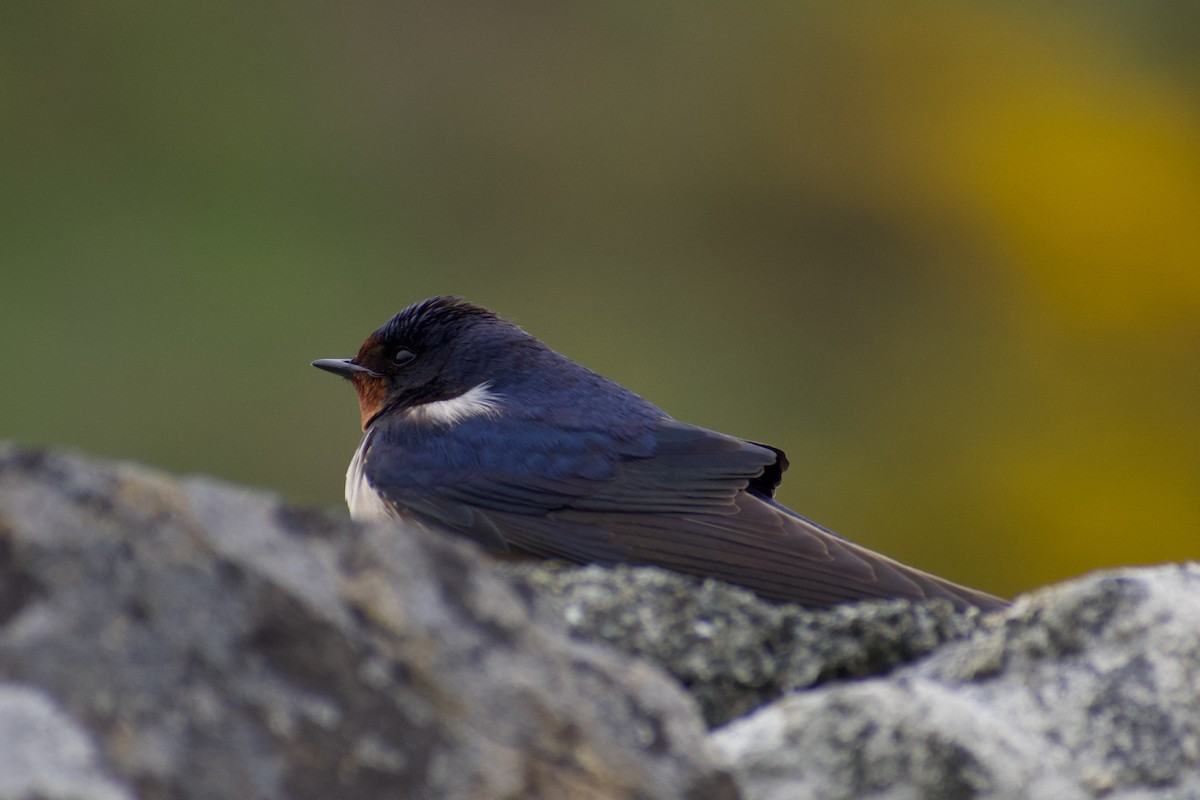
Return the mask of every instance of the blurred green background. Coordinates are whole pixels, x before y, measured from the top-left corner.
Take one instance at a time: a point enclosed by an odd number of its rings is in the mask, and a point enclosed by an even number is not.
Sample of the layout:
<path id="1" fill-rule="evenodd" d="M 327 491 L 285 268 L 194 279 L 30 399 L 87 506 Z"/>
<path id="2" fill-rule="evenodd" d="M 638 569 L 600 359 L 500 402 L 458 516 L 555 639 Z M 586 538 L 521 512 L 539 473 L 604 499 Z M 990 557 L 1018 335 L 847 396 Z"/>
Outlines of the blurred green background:
<path id="1" fill-rule="evenodd" d="M 557 349 L 631 387 L 682 419 L 785 448 L 793 463 L 781 499 L 847 536 L 929 569 L 1005 595 L 1102 566 L 1194 558 L 1200 551 L 1200 5 L 1173 2 L 1003 3 L 464 3 L 215 2 L 5 3 L 0 11 L 0 367 L 0 435 L 268 487 L 304 504 L 340 504 L 344 470 L 359 437 L 350 387 L 307 366 L 316 357 L 352 355 L 365 335 L 406 304 L 433 294 L 458 293 L 514 319 Z"/>

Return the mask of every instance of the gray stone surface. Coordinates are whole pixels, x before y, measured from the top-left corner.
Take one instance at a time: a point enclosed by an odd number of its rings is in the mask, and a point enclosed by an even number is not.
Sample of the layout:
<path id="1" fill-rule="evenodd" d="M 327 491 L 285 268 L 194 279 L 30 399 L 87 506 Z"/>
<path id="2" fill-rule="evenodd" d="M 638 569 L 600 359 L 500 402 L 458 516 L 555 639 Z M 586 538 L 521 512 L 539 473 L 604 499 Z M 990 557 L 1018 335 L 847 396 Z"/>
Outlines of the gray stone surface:
<path id="1" fill-rule="evenodd" d="M 0 798 L 58 798 L 62 800 L 128 800 L 134 796 L 125 788 L 107 778 L 99 762 L 98 753 L 89 732 L 63 712 L 48 694 L 25 686 L 0 684 Z"/>
<path id="2" fill-rule="evenodd" d="M 807 798 L 1120 798 L 1200 798 L 1200 566 L 1190 565 L 1102 573 L 1025 596 L 994 625 L 980 630 L 969 640 L 944 647 L 928 659 L 885 678 L 826 687 L 787 698 L 714 734 L 713 741 L 736 765 L 740 784 L 750 800 L 803 800 Z"/>
<path id="3" fill-rule="evenodd" d="M 736 798 L 738 791 L 705 740 L 705 730 L 691 700 L 660 672 L 643 663 L 571 640 L 549 621 L 536 619 L 528 594 L 515 590 L 465 544 L 387 526 L 359 527 L 344 518 L 288 509 L 270 496 L 199 479 L 174 480 L 140 468 L 1 446 L 0 451 L 0 798 L 434 798 Z"/>
<path id="4" fill-rule="evenodd" d="M 874 603 L 816 613 L 762 602 L 743 590 L 647 569 L 506 565 L 515 581 L 466 543 L 391 526 L 356 526 L 343 516 L 291 509 L 269 496 L 200 479 L 173 479 L 144 469 L 0 445 L 0 800 L 167 798 L 504 798 L 748 800 L 972 798 L 1200 798 L 1200 567 L 1190 565 L 1103 573 L 1028 595 L 998 616 L 958 615 L 942 604 Z M 662 665 L 691 689 L 711 724 L 752 712 L 707 734 L 695 701 L 651 661 Z"/>
<path id="5" fill-rule="evenodd" d="M 964 638 L 982 623 L 979 611 L 956 612 L 947 601 L 914 602 L 898 601 L 863 603 L 816 611 L 764 601 L 746 589 L 651 568 L 572 568 L 538 562 L 520 562 L 502 567 L 536 590 L 547 611 L 561 617 L 574 637 L 604 644 L 654 663 L 669 671 L 696 697 L 710 726 L 719 726 L 789 692 L 831 681 L 885 674 L 900 665 L 915 662 L 945 642 Z"/>

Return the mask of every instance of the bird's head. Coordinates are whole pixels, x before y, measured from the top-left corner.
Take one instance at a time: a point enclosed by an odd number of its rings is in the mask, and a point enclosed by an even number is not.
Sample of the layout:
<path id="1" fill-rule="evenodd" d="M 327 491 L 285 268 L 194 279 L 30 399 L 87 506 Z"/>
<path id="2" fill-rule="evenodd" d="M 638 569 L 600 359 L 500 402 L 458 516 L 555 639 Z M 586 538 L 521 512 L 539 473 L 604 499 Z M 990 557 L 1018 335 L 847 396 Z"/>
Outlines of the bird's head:
<path id="1" fill-rule="evenodd" d="M 320 359 L 312 365 L 349 379 L 357 392 L 364 431 L 380 414 L 405 411 L 435 419 L 450 420 L 491 408 L 497 397 L 488 390 L 510 363 L 519 362 L 519 351 L 539 345 L 535 339 L 486 309 L 454 297 L 434 297 L 406 308 L 369 336 L 352 359 Z"/>

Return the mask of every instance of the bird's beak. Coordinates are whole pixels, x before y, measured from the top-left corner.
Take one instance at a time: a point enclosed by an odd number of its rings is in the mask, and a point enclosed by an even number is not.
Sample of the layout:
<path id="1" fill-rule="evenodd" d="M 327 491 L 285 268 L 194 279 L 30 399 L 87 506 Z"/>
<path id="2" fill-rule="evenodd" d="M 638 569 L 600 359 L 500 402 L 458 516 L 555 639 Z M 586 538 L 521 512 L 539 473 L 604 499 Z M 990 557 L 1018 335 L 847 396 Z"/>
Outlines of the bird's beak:
<path id="1" fill-rule="evenodd" d="M 383 376 L 374 371 L 355 363 L 352 359 L 320 359 L 312 362 L 312 366 L 335 374 L 348 379 L 360 374 L 369 377 L 378 378 Z"/>

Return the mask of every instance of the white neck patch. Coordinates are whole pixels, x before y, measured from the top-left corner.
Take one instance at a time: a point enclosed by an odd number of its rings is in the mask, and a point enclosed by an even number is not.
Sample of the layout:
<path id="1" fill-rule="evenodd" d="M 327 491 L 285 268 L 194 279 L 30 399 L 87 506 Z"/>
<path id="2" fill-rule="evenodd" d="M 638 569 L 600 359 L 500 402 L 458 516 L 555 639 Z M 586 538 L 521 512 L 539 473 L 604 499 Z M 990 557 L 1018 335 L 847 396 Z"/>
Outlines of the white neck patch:
<path id="1" fill-rule="evenodd" d="M 472 417 L 499 414 L 502 409 L 501 396 L 491 390 L 491 382 L 487 381 L 476 386 L 459 396 L 445 400 L 433 401 L 414 406 L 405 412 L 407 418 L 415 422 L 452 425 Z"/>
<path id="2" fill-rule="evenodd" d="M 369 483 L 365 475 L 365 458 L 373 436 L 373 430 L 368 430 L 357 449 L 346 473 L 345 495 L 350 514 L 353 519 L 361 521 L 394 519 L 396 515 L 379 493 Z"/>

